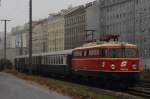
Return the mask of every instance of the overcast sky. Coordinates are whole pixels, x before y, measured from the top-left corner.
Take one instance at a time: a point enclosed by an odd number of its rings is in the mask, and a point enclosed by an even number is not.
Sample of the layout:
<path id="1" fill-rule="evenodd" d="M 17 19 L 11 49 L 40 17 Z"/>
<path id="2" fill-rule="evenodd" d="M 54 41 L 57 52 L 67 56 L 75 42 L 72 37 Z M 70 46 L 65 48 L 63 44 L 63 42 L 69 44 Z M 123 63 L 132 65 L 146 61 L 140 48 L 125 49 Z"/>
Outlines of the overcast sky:
<path id="1" fill-rule="evenodd" d="M 0 12 L 0 19 L 8 19 L 12 20 L 12 21 L 8 23 L 8 31 L 10 31 L 12 27 L 19 25 L 23 25 L 24 23 L 28 22 L 28 16 L 29 12 L 28 8 L 29 4 L 29 0 L 1 0 L 2 2 L 1 1 Z M 59 11 L 62 9 L 66 8 L 70 5 L 76 6 L 77 5 L 83 4 L 88 2 L 95 1 L 93 0 L 33 0 L 33 20 L 36 20 L 47 17 L 49 13 L 51 13 Z M 0 22 L 0 32 L 2 31 L 3 33 L 4 26 L 3 28 L 3 24 L 4 23 Z"/>

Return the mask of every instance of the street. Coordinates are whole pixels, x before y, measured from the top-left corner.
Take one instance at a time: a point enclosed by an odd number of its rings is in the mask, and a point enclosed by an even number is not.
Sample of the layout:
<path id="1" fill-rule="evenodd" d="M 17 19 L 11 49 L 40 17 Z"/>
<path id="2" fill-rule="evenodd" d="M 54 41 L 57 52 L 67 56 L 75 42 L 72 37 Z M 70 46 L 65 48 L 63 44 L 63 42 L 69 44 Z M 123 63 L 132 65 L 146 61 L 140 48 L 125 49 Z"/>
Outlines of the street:
<path id="1" fill-rule="evenodd" d="M 50 91 L 47 89 L 37 84 L 34 84 L 17 78 L 16 77 L 9 74 L 4 73 L 0 73 L 0 99 L 71 99 L 70 97 L 64 96 L 55 92 Z"/>

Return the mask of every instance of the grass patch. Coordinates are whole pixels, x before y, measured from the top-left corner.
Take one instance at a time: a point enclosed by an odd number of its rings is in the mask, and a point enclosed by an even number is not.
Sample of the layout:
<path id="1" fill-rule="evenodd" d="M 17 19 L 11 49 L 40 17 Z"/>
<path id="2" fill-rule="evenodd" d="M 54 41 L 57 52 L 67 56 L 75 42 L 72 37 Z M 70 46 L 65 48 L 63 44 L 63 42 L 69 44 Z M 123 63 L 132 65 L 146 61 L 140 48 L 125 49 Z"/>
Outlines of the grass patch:
<path id="1" fill-rule="evenodd" d="M 15 76 L 25 80 L 31 81 L 39 84 L 42 85 L 46 86 L 47 88 L 53 91 L 55 91 L 59 93 L 64 94 L 64 95 L 72 97 L 74 99 L 116 99 L 116 97 L 114 96 L 108 95 L 94 91 L 89 88 L 85 86 L 74 84 L 67 82 L 57 80 L 49 79 L 42 77 L 38 76 L 28 75 L 21 73 L 19 73 L 15 71 L 7 71 L 7 73 L 11 73 L 11 74 L 15 75 Z"/>

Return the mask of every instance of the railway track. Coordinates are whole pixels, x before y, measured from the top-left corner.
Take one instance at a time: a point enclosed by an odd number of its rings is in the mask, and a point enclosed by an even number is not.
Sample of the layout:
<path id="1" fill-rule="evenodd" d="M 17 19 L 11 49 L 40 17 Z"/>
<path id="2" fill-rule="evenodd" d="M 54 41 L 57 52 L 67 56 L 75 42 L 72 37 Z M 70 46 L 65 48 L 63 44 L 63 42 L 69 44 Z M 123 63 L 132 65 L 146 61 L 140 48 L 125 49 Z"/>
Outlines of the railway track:
<path id="1" fill-rule="evenodd" d="M 139 86 L 146 88 L 150 88 L 150 82 L 148 81 L 143 81 L 139 83 Z"/>
<path id="2" fill-rule="evenodd" d="M 142 97 L 146 99 L 150 99 L 150 82 L 142 81 L 140 83 L 136 85 L 137 86 L 133 88 L 129 88 L 126 92 L 130 94 Z"/>
<path id="3" fill-rule="evenodd" d="M 150 99 L 150 90 L 146 90 L 141 87 L 142 88 L 131 88 L 127 90 L 127 93 L 137 96 L 142 97 L 146 99 Z"/>

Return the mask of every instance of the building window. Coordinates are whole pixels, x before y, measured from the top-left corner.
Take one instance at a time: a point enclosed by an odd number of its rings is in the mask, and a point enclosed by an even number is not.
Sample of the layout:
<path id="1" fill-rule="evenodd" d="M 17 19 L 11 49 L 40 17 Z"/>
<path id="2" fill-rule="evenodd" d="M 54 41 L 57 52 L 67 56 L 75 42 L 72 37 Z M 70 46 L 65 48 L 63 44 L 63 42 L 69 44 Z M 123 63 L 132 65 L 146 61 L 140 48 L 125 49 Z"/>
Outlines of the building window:
<path id="1" fill-rule="evenodd" d="M 119 14 L 116 15 L 117 19 L 119 18 Z"/>
<path id="2" fill-rule="evenodd" d="M 139 0 L 136 0 L 137 5 L 139 2 Z"/>

